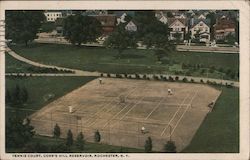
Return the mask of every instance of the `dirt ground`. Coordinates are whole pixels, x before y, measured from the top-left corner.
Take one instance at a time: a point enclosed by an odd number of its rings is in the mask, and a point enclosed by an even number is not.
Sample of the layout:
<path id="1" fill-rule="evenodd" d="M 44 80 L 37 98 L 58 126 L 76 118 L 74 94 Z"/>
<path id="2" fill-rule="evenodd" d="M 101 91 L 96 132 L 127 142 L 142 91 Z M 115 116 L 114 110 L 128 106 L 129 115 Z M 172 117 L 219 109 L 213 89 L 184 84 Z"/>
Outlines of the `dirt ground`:
<path id="1" fill-rule="evenodd" d="M 53 129 L 56 123 L 61 127 L 62 137 L 65 137 L 69 128 L 73 133 L 75 138 L 79 132 L 83 132 L 84 136 L 87 141 L 94 141 L 94 133 L 97 129 L 101 135 L 101 143 L 138 148 L 143 148 L 147 137 L 151 136 L 153 143 L 153 150 L 158 151 L 162 151 L 164 145 L 170 138 L 175 142 L 178 152 L 188 145 L 195 133 L 210 110 L 208 106 L 212 101 L 216 101 L 221 92 L 207 85 L 199 84 L 139 80 L 119 79 L 111 78 L 102 78 L 102 84 L 99 84 L 99 79 L 94 80 L 58 99 L 44 107 L 39 111 L 30 116 L 31 121 L 34 126 L 37 133 L 43 135 L 52 135 Z M 168 92 L 168 88 L 172 90 L 173 94 L 171 96 Z M 145 129 L 144 134 L 140 131 L 143 126 Z M 73 112 L 69 112 L 70 105 Z"/>

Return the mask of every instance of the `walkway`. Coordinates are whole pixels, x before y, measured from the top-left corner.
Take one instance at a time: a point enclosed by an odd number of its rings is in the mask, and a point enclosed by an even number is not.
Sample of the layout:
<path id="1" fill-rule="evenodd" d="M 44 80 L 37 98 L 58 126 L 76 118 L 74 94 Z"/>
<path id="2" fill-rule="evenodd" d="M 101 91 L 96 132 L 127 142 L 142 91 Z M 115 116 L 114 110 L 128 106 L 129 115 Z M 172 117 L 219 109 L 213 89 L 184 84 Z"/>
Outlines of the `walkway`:
<path id="1" fill-rule="evenodd" d="M 32 61 L 19 55 L 7 47 L 6 50 L 7 53 L 16 59 L 34 66 L 48 68 L 55 68 L 59 70 L 69 70 L 75 72 L 73 73 L 7 73 L 4 75 L 11 76 L 99 76 L 102 74 L 99 72 L 92 72 L 74 69 L 61 67 L 51 65 L 47 65 Z M 198 77 L 187 76 L 177 75 L 171 75 L 165 74 L 167 75 L 159 74 L 154 74 L 159 76 L 161 75 L 163 76 L 170 77 L 170 76 L 174 78 L 177 76 L 179 77 L 179 80 L 182 80 L 185 76 L 189 82 L 192 78 L 194 82 L 200 82 L 202 78 L 205 84 L 207 81 L 225 84 L 232 84 L 232 86 L 239 87 L 239 82 L 227 80 L 216 79 L 212 78 Z M 152 74 L 146 74 L 146 75 L 152 79 L 154 75 Z M 111 74 L 110 73 L 111 77 L 115 77 L 115 74 Z M 139 75 L 141 78 L 144 74 L 139 74 Z M 134 76 L 134 74 L 128 74 L 129 77 L 129 75 Z"/>

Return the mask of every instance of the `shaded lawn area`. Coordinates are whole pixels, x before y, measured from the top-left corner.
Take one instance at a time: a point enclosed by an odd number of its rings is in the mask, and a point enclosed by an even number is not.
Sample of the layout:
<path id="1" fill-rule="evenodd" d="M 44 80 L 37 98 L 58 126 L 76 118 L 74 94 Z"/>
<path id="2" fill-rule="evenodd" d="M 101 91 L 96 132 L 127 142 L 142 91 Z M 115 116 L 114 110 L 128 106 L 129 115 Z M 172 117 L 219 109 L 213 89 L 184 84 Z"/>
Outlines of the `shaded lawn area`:
<path id="1" fill-rule="evenodd" d="M 96 77 L 19 77 L 21 78 L 13 77 L 6 77 L 6 87 L 10 92 L 11 93 L 13 92 L 16 85 L 18 84 L 20 88 L 24 87 L 27 89 L 28 93 L 28 98 L 29 96 L 27 103 L 22 105 L 12 105 L 10 104 L 6 106 L 9 107 L 17 108 L 19 110 L 12 109 L 7 109 L 6 112 L 9 113 L 5 115 L 10 115 L 17 113 L 19 116 L 24 117 L 29 115 L 33 113 L 34 112 L 33 110 L 38 110 L 45 106 L 47 104 L 64 95 L 94 79 Z M 27 110 L 23 111 L 19 109 L 21 109 L 31 109 L 31 110 Z M 52 97 L 48 99 L 48 95 L 52 95 Z"/>
<path id="2" fill-rule="evenodd" d="M 189 146 L 181 152 L 186 152 L 191 153 L 189 152 L 212 153 L 230 153 L 228 152 L 239 153 L 239 88 L 227 88 L 223 87 L 222 93 L 220 97 L 216 103 L 214 110 L 208 114 L 204 121 L 196 133 Z"/>
<path id="3" fill-rule="evenodd" d="M 68 45 L 52 44 L 38 44 L 34 43 L 27 47 L 18 45 L 10 47 L 19 54 L 25 57 L 38 62 L 46 64 L 51 64 L 59 66 L 91 71 L 95 71 L 115 73 L 152 73 L 173 74 L 174 72 L 170 66 L 177 64 L 181 65 L 182 63 L 195 65 L 196 64 L 201 64 L 207 67 L 213 66 L 217 68 L 221 68 L 221 67 L 225 70 L 230 69 L 237 72 L 239 68 L 239 54 L 213 53 L 185 52 L 176 52 L 168 56 L 167 60 L 165 59 L 162 60 L 162 64 L 159 64 L 153 50 L 128 49 L 123 52 L 120 59 L 116 58 L 117 54 L 117 50 L 98 47 L 86 47 L 82 46 L 80 47 Z M 208 77 L 215 78 L 219 78 L 217 74 L 209 73 Z M 203 76 L 205 75 L 198 74 L 198 76 Z"/>

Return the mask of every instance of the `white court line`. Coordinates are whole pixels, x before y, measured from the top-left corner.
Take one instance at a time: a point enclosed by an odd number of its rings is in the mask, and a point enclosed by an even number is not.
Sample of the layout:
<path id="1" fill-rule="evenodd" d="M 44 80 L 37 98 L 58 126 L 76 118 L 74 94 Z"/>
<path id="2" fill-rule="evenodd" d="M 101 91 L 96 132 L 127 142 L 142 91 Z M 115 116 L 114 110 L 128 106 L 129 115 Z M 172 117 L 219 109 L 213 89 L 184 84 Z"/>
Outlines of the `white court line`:
<path id="1" fill-rule="evenodd" d="M 104 110 L 106 106 L 111 104 L 111 103 L 115 101 L 116 98 L 121 96 L 123 93 L 120 94 L 116 97 L 112 98 L 112 100 L 111 100 L 105 104 L 103 106 L 99 111 L 92 115 L 96 116 Z M 92 118 L 92 117 L 88 119 L 84 122 L 87 124 L 88 124 L 88 123 Z M 133 91 L 138 87 L 136 87 L 131 90 Z"/>
<path id="2" fill-rule="evenodd" d="M 120 102 L 117 103 L 111 107 L 107 110 L 105 112 L 106 114 L 108 112 L 118 105 Z M 133 91 L 131 91 L 127 94 L 125 98 L 126 98 L 134 92 L 138 87 L 135 88 L 131 90 Z M 93 122 L 88 125 L 88 127 L 90 127 L 95 124 L 98 119 L 95 119 Z M 104 112 L 100 113 L 103 114 Z"/>
<path id="3" fill-rule="evenodd" d="M 102 129 L 104 129 L 110 122 L 112 120 L 118 116 L 121 112 L 129 106 L 131 105 L 127 105 L 123 108 L 110 119 L 109 118 L 108 122 L 105 123 Z M 146 88 L 142 89 L 145 90 L 145 89 Z M 138 97 L 139 97 L 139 96 L 138 95 Z"/>
<path id="4" fill-rule="evenodd" d="M 191 105 L 193 100 L 196 96 L 198 92 L 198 89 L 192 98 L 190 102 L 190 105 L 188 106 L 187 107 L 182 115 L 177 122 L 175 126 L 170 134 L 170 136 L 173 134 L 176 128 L 181 120 L 184 116 L 187 111 Z"/>
<path id="5" fill-rule="evenodd" d="M 165 97 L 162 97 L 162 98 L 158 103 L 156 106 L 148 115 L 144 120 L 147 120 L 155 110 L 159 107 L 163 100 L 165 100 Z"/>
<path id="6" fill-rule="evenodd" d="M 161 134 L 161 136 L 162 136 L 167 128 L 174 119 L 177 114 L 179 111 L 182 105 L 186 100 L 189 96 L 191 94 L 189 93 L 183 100 L 178 109 L 170 120 L 168 124 L 164 129 Z"/>

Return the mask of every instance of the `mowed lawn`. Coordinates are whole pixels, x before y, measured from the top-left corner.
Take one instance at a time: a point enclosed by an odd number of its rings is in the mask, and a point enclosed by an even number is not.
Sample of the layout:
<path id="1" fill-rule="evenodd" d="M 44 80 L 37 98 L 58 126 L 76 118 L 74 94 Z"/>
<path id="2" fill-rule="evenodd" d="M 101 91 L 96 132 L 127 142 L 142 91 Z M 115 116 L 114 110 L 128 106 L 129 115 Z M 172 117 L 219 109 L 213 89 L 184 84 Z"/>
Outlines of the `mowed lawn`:
<path id="1" fill-rule="evenodd" d="M 230 69 L 237 72 L 239 68 L 239 54 L 213 53 L 185 52 L 177 52 L 169 54 L 168 58 L 164 58 L 161 65 L 158 63 L 154 51 L 150 50 L 128 49 L 124 51 L 120 59 L 117 58 L 117 50 L 98 47 L 79 47 L 70 45 L 50 44 L 36 44 L 34 43 L 27 47 L 21 45 L 11 46 L 11 48 L 19 54 L 32 60 L 46 64 L 51 64 L 59 66 L 91 71 L 95 71 L 115 73 L 169 73 L 173 74 L 175 69 L 171 70 L 176 66 L 180 68 L 182 63 L 193 65 L 197 64 L 201 64 L 205 67 L 209 67 L 213 66 L 217 68 L 222 68 L 225 70 Z M 209 77 L 218 78 L 218 75 L 210 73 Z"/>
<path id="2" fill-rule="evenodd" d="M 188 152 L 215 153 L 215 152 L 220 153 L 239 152 L 239 88 L 223 88 L 222 93 L 216 104 L 213 112 L 209 113 L 195 135 L 191 142 L 189 146 L 182 151 L 184 152 Z"/>
<path id="3" fill-rule="evenodd" d="M 11 105 L 11 108 L 7 109 L 7 112 L 11 114 L 11 112 L 15 110 L 12 108 L 17 108 L 16 113 L 17 111 L 20 116 L 27 116 L 31 114 L 35 111 L 40 109 L 45 106 L 45 105 L 62 96 L 94 79 L 96 77 L 23 77 L 19 78 L 13 77 L 7 77 L 6 80 L 6 88 L 11 92 L 9 93 L 13 93 L 14 89 L 18 83 L 20 88 L 26 87 L 25 88 L 27 89 L 28 93 L 28 100 L 26 104 L 19 106 L 14 105 L 16 106 Z M 6 107 L 10 107 L 8 104 Z M 25 109 L 26 110 L 21 110 L 21 109 Z"/>

